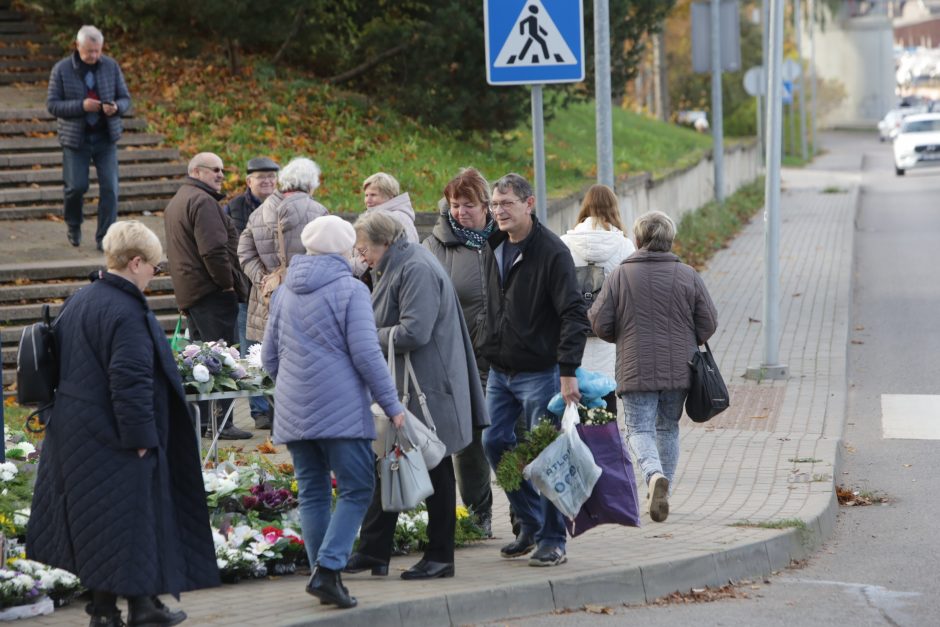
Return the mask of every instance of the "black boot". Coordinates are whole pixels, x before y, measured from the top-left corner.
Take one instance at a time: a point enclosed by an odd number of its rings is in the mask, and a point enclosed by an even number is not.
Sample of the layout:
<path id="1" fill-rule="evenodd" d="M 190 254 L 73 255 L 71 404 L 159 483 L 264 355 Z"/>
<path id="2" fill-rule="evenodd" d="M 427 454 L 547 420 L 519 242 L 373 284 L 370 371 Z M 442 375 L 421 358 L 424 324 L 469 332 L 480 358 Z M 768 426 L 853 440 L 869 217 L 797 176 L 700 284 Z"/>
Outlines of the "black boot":
<path id="1" fill-rule="evenodd" d="M 128 627 L 167 627 L 181 623 L 188 617 L 184 611 L 173 611 L 168 608 L 155 596 L 142 596 L 140 597 L 129 597 L 128 602 Z"/>
<path id="2" fill-rule="evenodd" d="M 317 565 L 311 578 L 306 587 L 306 591 L 319 599 L 324 603 L 334 604 L 341 608 L 351 608 L 357 605 L 357 599 L 351 596 L 341 581 L 340 571 L 328 569 Z"/>
<path id="3" fill-rule="evenodd" d="M 121 618 L 121 614 L 116 605 L 117 596 L 108 592 L 92 590 L 92 602 L 86 605 L 85 612 L 91 616 L 90 627 L 125 627 L 125 624 Z"/>

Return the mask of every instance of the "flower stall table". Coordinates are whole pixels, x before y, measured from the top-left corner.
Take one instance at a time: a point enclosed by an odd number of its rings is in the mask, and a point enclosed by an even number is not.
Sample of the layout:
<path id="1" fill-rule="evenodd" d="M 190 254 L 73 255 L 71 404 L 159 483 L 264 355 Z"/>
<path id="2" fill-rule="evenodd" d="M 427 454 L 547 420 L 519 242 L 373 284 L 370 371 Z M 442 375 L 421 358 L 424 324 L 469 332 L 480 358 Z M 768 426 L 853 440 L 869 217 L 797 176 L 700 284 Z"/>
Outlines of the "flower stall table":
<path id="1" fill-rule="evenodd" d="M 218 463 L 218 441 L 220 432 L 231 418 L 234 410 L 234 403 L 230 403 L 226 412 L 219 425 L 215 410 L 216 401 L 223 400 L 264 396 L 265 390 L 237 390 L 239 391 L 217 392 L 205 394 L 194 393 L 185 395 L 186 401 L 190 404 L 194 421 L 195 435 L 198 443 L 201 443 L 201 417 L 198 402 L 203 401 L 209 401 L 211 427 L 213 438 L 206 456 L 200 463 L 204 469 L 211 456 L 216 465 Z"/>

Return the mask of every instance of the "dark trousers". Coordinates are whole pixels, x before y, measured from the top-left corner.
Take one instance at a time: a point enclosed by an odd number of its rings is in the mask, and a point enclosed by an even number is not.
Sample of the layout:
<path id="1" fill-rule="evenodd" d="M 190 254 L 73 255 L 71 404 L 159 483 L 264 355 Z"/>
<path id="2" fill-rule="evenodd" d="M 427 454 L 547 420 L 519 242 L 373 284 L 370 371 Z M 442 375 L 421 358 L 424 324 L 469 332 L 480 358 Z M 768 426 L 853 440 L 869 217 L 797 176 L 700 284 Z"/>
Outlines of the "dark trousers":
<path id="1" fill-rule="evenodd" d="M 484 452 L 482 443 L 483 435 L 483 428 L 474 427 L 471 443 L 461 451 L 454 455 L 455 469 L 457 485 L 464 505 L 470 509 L 477 520 L 483 517 L 487 519 L 491 518 L 492 506 L 491 469 Z"/>
<path id="2" fill-rule="evenodd" d="M 453 463 L 451 456 L 445 456 L 439 465 L 429 472 L 434 494 L 425 500 L 428 512 L 428 544 L 424 552 L 424 559 L 435 562 L 454 563 L 454 541 L 456 526 L 456 492 Z M 370 557 L 386 562 L 390 560 L 398 513 L 383 511 L 381 503 L 381 487 L 377 479 L 371 501 L 360 531 L 358 552 Z"/>
<path id="3" fill-rule="evenodd" d="M 229 345 L 237 343 L 237 326 L 238 304 L 237 297 L 234 292 L 217 291 L 206 295 L 185 311 L 191 340 L 200 341 L 214 341 L 222 339 Z M 201 401 L 199 405 L 201 420 L 204 429 L 210 422 L 210 405 L 208 401 Z M 231 399 L 217 402 L 217 408 L 224 415 L 231 404 Z"/>
<path id="4" fill-rule="evenodd" d="M 81 146 L 77 149 L 63 147 L 64 211 L 64 220 L 71 227 L 80 227 L 83 221 L 83 198 L 89 187 L 89 165 L 94 161 L 99 185 L 98 201 L 98 220 L 95 238 L 97 243 L 101 242 L 109 227 L 116 221 L 118 201 L 118 165 L 116 144 L 111 141 L 107 132 L 86 134 Z"/>

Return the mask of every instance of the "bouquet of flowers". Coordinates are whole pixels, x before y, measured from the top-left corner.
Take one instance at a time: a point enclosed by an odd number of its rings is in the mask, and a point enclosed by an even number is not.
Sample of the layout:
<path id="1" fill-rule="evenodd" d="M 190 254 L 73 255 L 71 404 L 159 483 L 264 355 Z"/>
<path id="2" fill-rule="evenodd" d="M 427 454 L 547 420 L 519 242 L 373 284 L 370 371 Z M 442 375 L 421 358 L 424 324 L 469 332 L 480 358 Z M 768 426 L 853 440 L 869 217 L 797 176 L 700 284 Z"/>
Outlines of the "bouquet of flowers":
<path id="1" fill-rule="evenodd" d="M 587 426 L 598 426 L 607 424 L 616 421 L 616 415 L 608 410 L 604 407 L 600 407 L 588 408 L 582 405 L 578 405 L 578 411 L 581 424 Z"/>
<path id="2" fill-rule="evenodd" d="M 252 365 L 239 359 L 240 355 L 237 349 L 229 346 L 222 340 L 188 344 L 176 356 L 177 365 L 185 388 L 203 394 L 218 392 L 245 390 L 268 390 L 274 386 L 269 378 L 259 365 Z"/>
<path id="3" fill-rule="evenodd" d="M 13 607 L 35 604 L 47 597 L 58 600 L 63 604 L 69 600 L 82 589 L 78 577 L 64 570 L 52 568 L 41 563 L 23 559 L 11 559 L 6 568 L 0 568 L 0 610 Z M 46 601 L 51 612 L 52 603 Z"/>

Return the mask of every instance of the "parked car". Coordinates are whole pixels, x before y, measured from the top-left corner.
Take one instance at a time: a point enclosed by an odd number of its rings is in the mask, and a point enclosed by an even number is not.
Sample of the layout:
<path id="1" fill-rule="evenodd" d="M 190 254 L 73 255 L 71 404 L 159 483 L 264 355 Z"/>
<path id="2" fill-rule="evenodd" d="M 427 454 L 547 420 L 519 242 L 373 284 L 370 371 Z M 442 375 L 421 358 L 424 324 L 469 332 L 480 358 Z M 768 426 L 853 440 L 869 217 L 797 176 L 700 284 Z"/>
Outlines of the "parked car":
<path id="1" fill-rule="evenodd" d="M 923 105 L 917 105 L 915 106 L 906 106 L 893 109 L 888 112 L 882 120 L 878 122 L 879 140 L 882 142 L 894 140 L 905 118 L 910 115 L 922 114 L 928 112 L 928 108 Z"/>
<path id="2" fill-rule="evenodd" d="M 893 144 L 895 169 L 897 176 L 903 176 L 906 170 L 919 167 L 940 166 L 940 113 L 929 113 L 906 116 Z"/>

